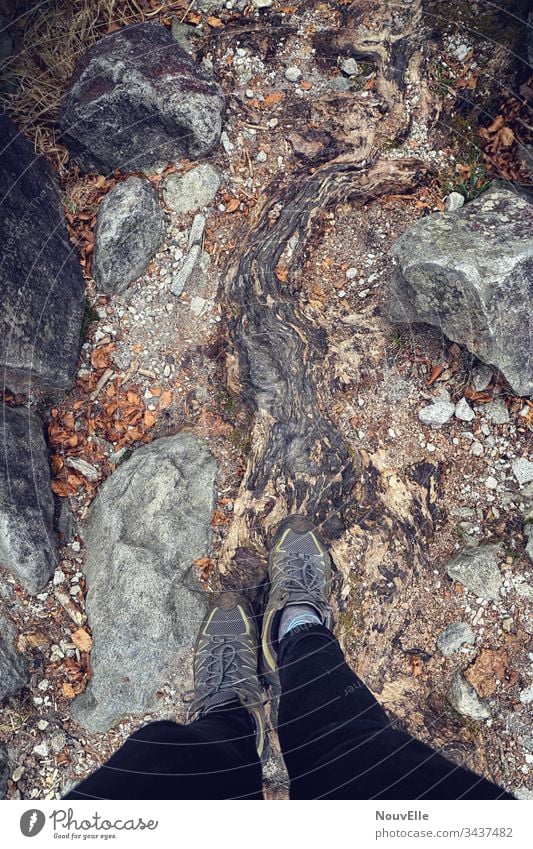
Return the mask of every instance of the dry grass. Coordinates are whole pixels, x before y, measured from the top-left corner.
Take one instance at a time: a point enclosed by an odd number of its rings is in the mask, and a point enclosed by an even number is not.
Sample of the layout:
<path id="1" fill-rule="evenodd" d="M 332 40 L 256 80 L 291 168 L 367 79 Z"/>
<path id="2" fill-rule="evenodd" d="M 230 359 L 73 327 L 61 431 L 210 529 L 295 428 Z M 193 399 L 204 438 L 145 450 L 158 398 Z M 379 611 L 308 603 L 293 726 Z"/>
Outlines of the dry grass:
<path id="1" fill-rule="evenodd" d="M 0 76 L 17 87 L 14 93 L 2 95 L 3 103 L 16 124 L 34 143 L 36 151 L 45 154 L 63 174 L 68 160 L 67 151 L 57 140 L 57 124 L 61 97 L 65 90 L 76 63 L 90 45 L 106 34 L 129 24 L 146 20 L 163 19 L 165 15 L 183 8 L 183 1 L 175 3 L 156 3 L 149 0 L 44 0 L 23 13 L 13 25 L 16 47 L 15 53 L 4 65 Z"/>

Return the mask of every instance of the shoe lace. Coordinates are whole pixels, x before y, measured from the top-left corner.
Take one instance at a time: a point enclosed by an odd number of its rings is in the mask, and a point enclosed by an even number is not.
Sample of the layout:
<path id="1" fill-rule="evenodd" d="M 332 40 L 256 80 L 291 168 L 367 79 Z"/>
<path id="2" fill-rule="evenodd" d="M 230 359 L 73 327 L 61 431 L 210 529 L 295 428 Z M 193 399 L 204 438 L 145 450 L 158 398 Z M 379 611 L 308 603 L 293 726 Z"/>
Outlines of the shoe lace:
<path id="1" fill-rule="evenodd" d="M 205 677 L 205 686 L 209 688 L 211 694 L 222 689 L 227 689 L 228 684 L 233 685 L 242 683 L 246 680 L 237 676 L 241 660 L 238 650 L 238 644 L 234 637 L 221 636 L 212 637 L 213 644 L 207 666 Z"/>
<path id="2" fill-rule="evenodd" d="M 291 552 L 284 556 L 281 561 L 284 567 L 285 578 L 283 583 L 286 590 L 289 592 L 293 591 L 314 594 L 316 593 L 321 594 L 321 586 L 318 573 L 313 561 L 317 555 L 312 555 L 302 552 Z"/>
<path id="3" fill-rule="evenodd" d="M 200 692 L 195 691 L 186 694 L 184 701 L 189 703 L 188 715 L 189 719 L 200 714 L 216 693 L 227 690 L 235 690 L 235 695 L 239 695 L 241 701 L 247 701 L 246 685 L 248 680 L 238 675 L 238 670 L 243 667 L 239 651 L 239 644 L 234 636 L 215 635 L 211 637 L 212 644 L 203 679 Z"/>

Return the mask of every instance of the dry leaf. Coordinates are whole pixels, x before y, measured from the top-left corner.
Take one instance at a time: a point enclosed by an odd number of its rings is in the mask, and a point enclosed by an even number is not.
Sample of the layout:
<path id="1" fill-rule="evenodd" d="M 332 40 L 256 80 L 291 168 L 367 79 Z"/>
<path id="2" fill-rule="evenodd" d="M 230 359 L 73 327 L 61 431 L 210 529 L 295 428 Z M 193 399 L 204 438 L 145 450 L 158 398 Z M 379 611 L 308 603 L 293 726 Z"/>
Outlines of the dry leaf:
<path id="1" fill-rule="evenodd" d="M 172 393 L 169 389 L 161 394 L 161 398 L 159 404 L 159 409 L 166 409 L 171 405 L 172 401 Z"/>
<path id="2" fill-rule="evenodd" d="M 206 21 L 208 25 L 214 28 L 220 28 L 224 26 L 224 24 L 221 19 L 214 16 L 211 16 L 207 17 Z"/>
<path id="3" fill-rule="evenodd" d="M 262 104 L 267 107 L 275 105 L 279 103 L 283 100 L 284 96 L 284 92 L 275 91 L 265 96 L 264 100 L 263 100 Z"/>
<path id="4" fill-rule="evenodd" d="M 79 628 L 71 634 L 71 639 L 75 646 L 81 651 L 86 652 L 90 652 L 92 648 L 93 643 L 92 636 L 83 628 Z"/>
<path id="5" fill-rule="evenodd" d="M 440 364 L 436 364 L 432 369 L 429 377 L 427 381 L 427 385 L 430 386 L 437 380 L 444 370 L 444 366 Z"/>
<path id="6" fill-rule="evenodd" d="M 76 696 L 76 692 L 73 685 L 71 683 L 63 682 L 61 686 L 62 686 L 62 690 L 63 694 L 66 698 L 72 699 Z"/>
<path id="7" fill-rule="evenodd" d="M 495 692 L 497 688 L 497 681 L 504 681 L 506 676 L 506 667 L 509 659 L 507 653 L 501 650 L 500 651 L 487 649 L 482 651 L 471 666 L 465 671 L 465 676 L 482 698 L 486 698 L 492 696 Z"/>
<path id="8" fill-rule="evenodd" d="M 240 204 L 240 200 L 236 198 L 231 198 L 231 199 L 226 206 L 226 213 L 230 213 L 234 212 L 239 209 Z"/>
<path id="9" fill-rule="evenodd" d="M 156 416 L 150 411 L 146 411 L 144 414 L 143 418 L 143 422 L 146 427 L 152 427 L 156 422 Z"/>

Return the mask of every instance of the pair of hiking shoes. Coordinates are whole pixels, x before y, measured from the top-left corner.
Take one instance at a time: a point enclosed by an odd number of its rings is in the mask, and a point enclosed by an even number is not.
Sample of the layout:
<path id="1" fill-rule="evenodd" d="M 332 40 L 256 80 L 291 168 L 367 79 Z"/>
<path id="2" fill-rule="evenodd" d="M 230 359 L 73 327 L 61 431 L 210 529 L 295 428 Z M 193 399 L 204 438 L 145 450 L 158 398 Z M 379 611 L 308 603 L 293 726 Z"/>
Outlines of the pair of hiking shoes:
<path id="1" fill-rule="evenodd" d="M 279 646 L 278 631 L 282 612 L 289 605 L 309 605 L 317 612 L 323 624 L 330 626 L 331 617 L 328 601 L 331 577 L 331 561 L 327 548 L 313 524 L 304 516 L 297 514 L 285 518 L 277 527 L 269 552 L 270 591 L 263 619 L 260 649 L 258 643 L 258 633 L 253 615 L 244 597 L 236 593 L 223 593 L 212 605 L 201 627 L 195 650 L 194 667 L 195 697 L 188 716 L 196 719 L 237 700 L 249 711 L 254 722 L 256 733 L 256 746 L 260 758 L 264 760 L 267 752 L 266 724 L 259 672 L 259 666 L 269 685 L 279 691 L 277 664 Z"/>

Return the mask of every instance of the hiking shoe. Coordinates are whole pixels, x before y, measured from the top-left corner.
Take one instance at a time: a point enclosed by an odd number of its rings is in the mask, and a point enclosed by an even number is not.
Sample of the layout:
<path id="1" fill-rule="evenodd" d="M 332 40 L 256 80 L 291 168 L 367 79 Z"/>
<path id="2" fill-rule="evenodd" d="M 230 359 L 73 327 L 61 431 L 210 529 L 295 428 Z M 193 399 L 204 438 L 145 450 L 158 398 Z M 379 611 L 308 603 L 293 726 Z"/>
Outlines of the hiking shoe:
<path id="1" fill-rule="evenodd" d="M 257 630 L 245 599 L 238 594 L 226 592 L 220 595 L 212 605 L 202 624 L 195 648 L 194 665 L 194 677 L 195 695 L 189 711 L 189 719 L 196 719 L 236 699 L 246 708 L 252 717 L 256 731 L 256 746 L 260 759 L 266 759 L 267 740 L 261 688 L 258 676 L 258 647 Z"/>
<path id="2" fill-rule="evenodd" d="M 270 592 L 263 621 L 262 636 L 262 670 L 269 683 L 275 687 L 279 685 L 277 670 L 277 662 L 279 643 L 277 634 L 282 611 L 287 605 L 308 605 L 316 610 L 323 624 L 329 627 L 333 624 L 328 601 L 331 579 L 331 560 L 326 546 L 311 521 L 301 514 L 295 514 L 284 519 L 278 526 L 272 541 L 269 557 Z"/>

